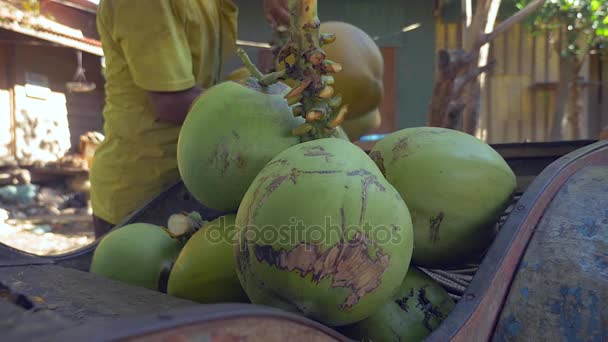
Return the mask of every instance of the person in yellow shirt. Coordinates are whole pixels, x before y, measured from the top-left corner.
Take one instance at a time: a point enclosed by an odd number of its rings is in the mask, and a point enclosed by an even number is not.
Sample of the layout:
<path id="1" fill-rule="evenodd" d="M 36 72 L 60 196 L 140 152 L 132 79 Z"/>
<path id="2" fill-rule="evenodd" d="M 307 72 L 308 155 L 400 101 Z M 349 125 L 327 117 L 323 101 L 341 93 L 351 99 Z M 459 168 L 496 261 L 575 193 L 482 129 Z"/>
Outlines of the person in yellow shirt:
<path id="1" fill-rule="evenodd" d="M 223 61 L 235 53 L 238 9 L 232 0 L 101 0 L 98 7 L 97 25 L 106 61 L 105 105 L 103 110 L 105 139 L 97 149 L 90 169 L 91 201 L 94 218 L 95 235 L 98 239 L 139 207 L 179 180 L 176 156 L 177 141 L 181 124 L 185 118 L 192 103 L 206 89 L 220 82 Z M 286 0 L 264 0 L 263 5 L 266 18 L 271 26 L 289 24 L 289 17 Z"/>

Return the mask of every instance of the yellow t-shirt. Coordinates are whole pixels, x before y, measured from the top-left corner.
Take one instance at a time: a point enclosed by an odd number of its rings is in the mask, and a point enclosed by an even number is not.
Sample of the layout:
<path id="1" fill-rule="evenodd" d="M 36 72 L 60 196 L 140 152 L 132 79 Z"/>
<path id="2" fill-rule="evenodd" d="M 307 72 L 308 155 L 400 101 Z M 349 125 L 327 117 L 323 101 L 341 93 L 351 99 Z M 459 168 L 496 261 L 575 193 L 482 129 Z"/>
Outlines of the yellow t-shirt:
<path id="1" fill-rule="evenodd" d="M 90 172 L 91 190 L 91 200 L 94 214 L 104 220 L 116 224 L 179 179 L 176 157 L 176 149 L 180 126 L 157 121 L 145 91 L 180 91 L 199 85 L 205 88 L 217 83 L 221 72 L 222 60 L 234 52 L 236 45 L 236 21 L 238 10 L 232 0 L 101 0 L 98 10 L 97 24 L 106 60 L 106 100 L 103 114 L 105 139 L 96 152 Z"/>

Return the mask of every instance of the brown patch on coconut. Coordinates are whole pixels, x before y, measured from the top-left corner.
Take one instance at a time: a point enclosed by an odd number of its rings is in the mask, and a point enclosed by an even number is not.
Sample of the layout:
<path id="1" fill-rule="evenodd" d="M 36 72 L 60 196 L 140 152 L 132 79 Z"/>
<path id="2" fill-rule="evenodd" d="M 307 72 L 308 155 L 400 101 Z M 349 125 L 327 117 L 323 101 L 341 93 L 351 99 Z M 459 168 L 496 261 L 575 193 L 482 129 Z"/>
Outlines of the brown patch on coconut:
<path id="1" fill-rule="evenodd" d="M 332 288 L 348 288 L 351 292 L 340 306 L 340 309 L 349 308 L 358 303 L 360 299 L 380 286 L 382 275 L 389 265 L 390 256 L 384 254 L 378 249 L 374 258 L 369 256 L 369 245 L 373 243 L 358 231 L 348 242 L 342 241 L 321 253 L 319 244 L 303 243 L 296 245 L 292 250 L 275 250 L 270 246 L 254 246 L 254 254 L 259 262 L 264 262 L 273 267 L 290 272 L 297 271 L 301 277 L 312 276 L 312 281 L 318 283 L 326 278 L 330 278 Z"/>

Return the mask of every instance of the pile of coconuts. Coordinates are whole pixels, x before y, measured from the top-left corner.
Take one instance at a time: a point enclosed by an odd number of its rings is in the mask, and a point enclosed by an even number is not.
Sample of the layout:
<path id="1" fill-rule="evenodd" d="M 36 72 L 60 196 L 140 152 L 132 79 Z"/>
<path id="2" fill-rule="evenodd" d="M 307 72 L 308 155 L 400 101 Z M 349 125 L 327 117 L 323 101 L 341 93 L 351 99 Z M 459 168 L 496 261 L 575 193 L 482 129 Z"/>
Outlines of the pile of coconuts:
<path id="1" fill-rule="evenodd" d="M 486 143 L 463 132 L 438 127 L 416 127 L 399 130 L 378 141 L 368 154 L 352 142 L 340 127 L 345 122 L 350 105 L 342 100 L 350 97 L 361 118 L 379 106 L 381 93 L 371 105 L 355 104 L 357 97 L 349 96 L 357 86 L 339 87 L 338 74 L 358 72 L 356 66 L 344 70 L 321 47 L 362 34 L 352 25 L 343 24 L 341 35 L 319 31 L 316 1 L 289 1 L 292 18 L 290 37 L 277 56 L 284 66 L 269 74 L 261 74 L 242 51 L 238 52 L 247 68 L 234 77 L 212 87 L 195 101 L 184 123 L 178 141 L 178 167 L 185 186 L 194 198 L 209 208 L 232 213 L 205 222 L 197 212 L 173 214 L 165 226 L 137 222 L 113 230 L 101 240 L 92 259 L 91 271 L 109 278 L 201 303 L 236 302 L 270 306 L 314 319 L 354 339 L 380 341 L 422 340 L 439 326 L 456 304 L 447 291 L 419 268 L 448 269 L 479 260 L 495 238 L 495 223 L 509 204 L 516 185 L 515 175 L 500 155 Z M 349 48 L 353 55 L 374 55 L 376 46 L 351 39 Z M 366 88 L 365 76 L 359 87 Z"/>

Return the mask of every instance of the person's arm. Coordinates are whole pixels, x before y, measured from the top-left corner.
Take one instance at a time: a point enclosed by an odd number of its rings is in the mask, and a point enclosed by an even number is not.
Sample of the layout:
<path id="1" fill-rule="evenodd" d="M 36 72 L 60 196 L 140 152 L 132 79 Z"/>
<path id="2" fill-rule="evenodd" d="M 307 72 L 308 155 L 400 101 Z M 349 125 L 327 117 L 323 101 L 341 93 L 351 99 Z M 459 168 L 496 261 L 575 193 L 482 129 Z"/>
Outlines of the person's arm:
<path id="1" fill-rule="evenodd" d="M 113 37 L 119 45 L 135 84 L 146 92 L 158 121 L 178 124 L 182 124 L 194 100 L 203 93 L 203 89 L 196 85 L 193 69 L 191 54 L 181 12 L 183 9 L 170 0 L 130 0 L 113 3 Z"/>
<path id="2" fill-rule="evenodd" d="M 178 124 L 182 124 L 185 119 L 194 100 L 204 92 L 203 88 L 196 86 L 186 90 L 174 92 L 160 92 L 148 91 L 148 95 L 153 106 L 158 120 Z"/>
<path id="3" fill-rule="evenodd" d="M 290 17 L 288 5 L 288 0 L 264 0 L 263 4 L 263 8 L 265 16 L 266 21 L 268 22 L 272 29 L 274 29 L 279 26 L 283 26 L 288 27 L 290 23 Z"/>

